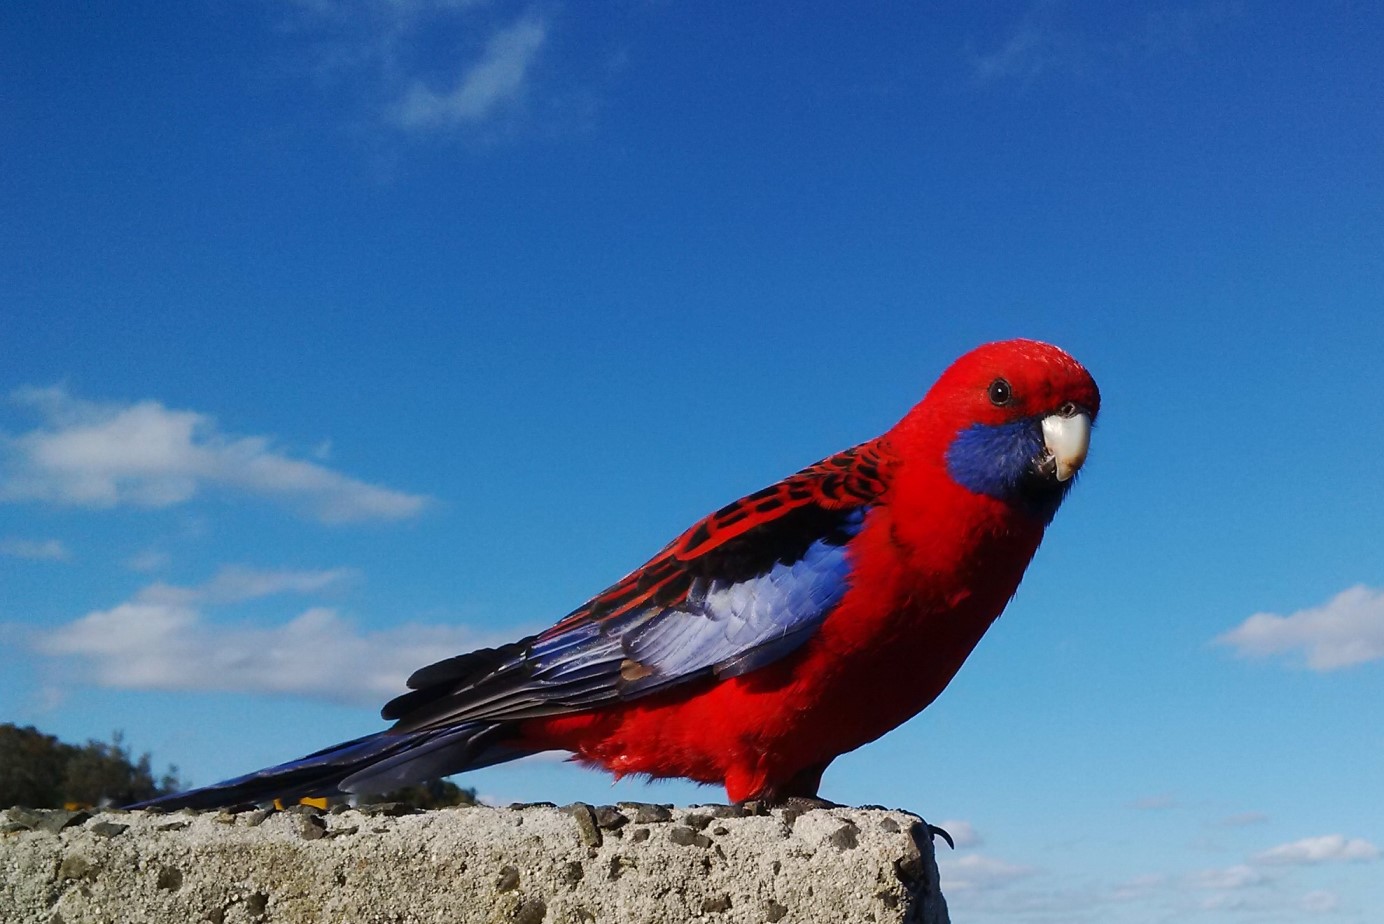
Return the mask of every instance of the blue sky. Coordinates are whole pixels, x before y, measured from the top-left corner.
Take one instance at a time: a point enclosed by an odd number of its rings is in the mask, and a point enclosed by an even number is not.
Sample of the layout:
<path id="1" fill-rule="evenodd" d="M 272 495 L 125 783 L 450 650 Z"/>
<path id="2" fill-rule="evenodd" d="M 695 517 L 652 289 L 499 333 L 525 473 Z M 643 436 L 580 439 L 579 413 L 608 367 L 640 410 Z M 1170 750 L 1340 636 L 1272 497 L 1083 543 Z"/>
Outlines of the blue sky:
<path id="1" fill-rule="evenodd" d="M 1378 358 L 1384 336 L 1384 16 L 1370 4 L 1281 2 L 736 4 L 448 2 L 444 0 L 192 0 L 127 7 L 58 1 L 0 8 L 0 646 L 0 716 L 74 740 L 125 736 L 202 784 L 378 728 L 377 710 L 416 665 L 545 626 L 640 562 L 699 515 L 893 424 L 953 357 L 986 340 L 1028 335 L 1061 344 L 1093 370 L 1105 400 L 1088 467 L 1010 607 L 939 702 L 900 730 L 832 765 L 823 794 L 840 801 L 908 807 L 963 836 L 943 862 L 944 886 L 958 921 L 1376 921 L 1383 905 L 1384 575 Z M 720 790 L 621 782 L 543 757 L 461 778 L 492 800 L 715 801 Z"/>

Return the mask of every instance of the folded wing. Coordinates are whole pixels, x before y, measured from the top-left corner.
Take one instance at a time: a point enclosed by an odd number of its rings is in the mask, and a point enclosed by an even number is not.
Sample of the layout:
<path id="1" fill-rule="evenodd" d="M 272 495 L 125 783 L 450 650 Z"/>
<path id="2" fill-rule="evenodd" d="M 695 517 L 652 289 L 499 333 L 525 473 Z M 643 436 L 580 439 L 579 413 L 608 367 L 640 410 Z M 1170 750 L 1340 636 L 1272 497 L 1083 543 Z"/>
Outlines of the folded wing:
<path id="1" fill-rule="evenodd" d="M 833 456 L 771 487 L 733 503 L 699 522 L 644 565 L 543 633 L 503 646 L 448 659 L 416 672 L 408 681 L 412 691 L 387 704 L 383 717 L 396 720 L 395 732 L 410 732 L 475 721 L 507 722 L 584 710 L 644 696 L 701 678 L 739 676 L 784 657 L 804 643 L 833 609 L 849 587 L 851 543 L 882 491 L 881 469 L 887 464 L 887 451 L 874 442 Z"/>

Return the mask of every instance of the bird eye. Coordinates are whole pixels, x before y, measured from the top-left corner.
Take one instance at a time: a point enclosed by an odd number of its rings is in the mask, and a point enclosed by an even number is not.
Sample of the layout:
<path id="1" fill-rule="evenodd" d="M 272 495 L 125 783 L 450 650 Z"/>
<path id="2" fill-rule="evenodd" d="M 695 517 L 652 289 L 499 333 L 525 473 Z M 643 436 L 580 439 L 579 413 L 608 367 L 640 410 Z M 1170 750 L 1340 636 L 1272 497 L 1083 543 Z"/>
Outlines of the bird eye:
<path id="1" fill-rule="evenodd" d="M 1011 385 L 1003 378 L 998 378 L 991 383 L 988 389 L 988 395 L 991 402 L 997 406 L 1004 406 L 1009 404 L 1013 398 Z"/>

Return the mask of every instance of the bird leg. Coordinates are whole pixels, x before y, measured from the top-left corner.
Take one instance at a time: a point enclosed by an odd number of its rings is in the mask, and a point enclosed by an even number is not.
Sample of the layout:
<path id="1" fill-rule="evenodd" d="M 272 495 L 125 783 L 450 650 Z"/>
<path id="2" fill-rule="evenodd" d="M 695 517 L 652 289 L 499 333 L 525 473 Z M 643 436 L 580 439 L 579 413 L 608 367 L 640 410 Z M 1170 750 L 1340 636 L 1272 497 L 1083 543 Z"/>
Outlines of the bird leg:
<path id="1" fill-rule="evenodd" d="M 779 785 L 766 787 L 757 799 L 745 800 L 737 804 L 743 808 L 754 808 L 753 814 L 759 814 L 763 808 L 779 808 L 794 809 L 800 812 L 844 807 L 839 804 L 821 798 L 817 795 L 823 774 L 830 760 L 822 763 L 805 767 L 787 781 Z M 952 850 L 956 849 L 952 835 L 942 827 L 925 823 L 929 837 L 935 838 L 940 836 Z"/>
<path id="2" fill-rule="evenodd" d="M 841 807 L 836 803 L 822 799 L 817 795 L 825 769 L 830 760 L 804 768 L 788 780 L 780 784 L 767 786 L 755 801 L 767 806 L 778 807 L 793 807 L 804 811 L 819 808 L 830 808 Z"/>

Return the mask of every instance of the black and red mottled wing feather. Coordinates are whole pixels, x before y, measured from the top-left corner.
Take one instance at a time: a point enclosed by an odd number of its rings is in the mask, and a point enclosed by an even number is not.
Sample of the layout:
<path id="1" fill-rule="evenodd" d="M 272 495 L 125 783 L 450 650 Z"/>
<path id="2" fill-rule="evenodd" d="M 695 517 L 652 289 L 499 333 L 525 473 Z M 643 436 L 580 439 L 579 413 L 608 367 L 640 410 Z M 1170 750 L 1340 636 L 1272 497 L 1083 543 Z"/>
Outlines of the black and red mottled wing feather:
<path id="1" fill-rule="evenodd" d="M 409 678 L 411 691 L 386 705 L 384 718 L 398 720 L 395 731 L 412 731 L 474 721 L 511 721 L 590 709 L 609 702 L 636 698 L 708 675 L 725 677 L 745 673 L 781 658 L 803 643 L 837 603 L 848 585 L 848 544 L 885 488 L 892 459 L 886 446 L 876 441 L 841 452 L 719 510 L 695 524 L 646 563 L 542 633 L 505 646 L 469 653 L 425 667 Z"/>

